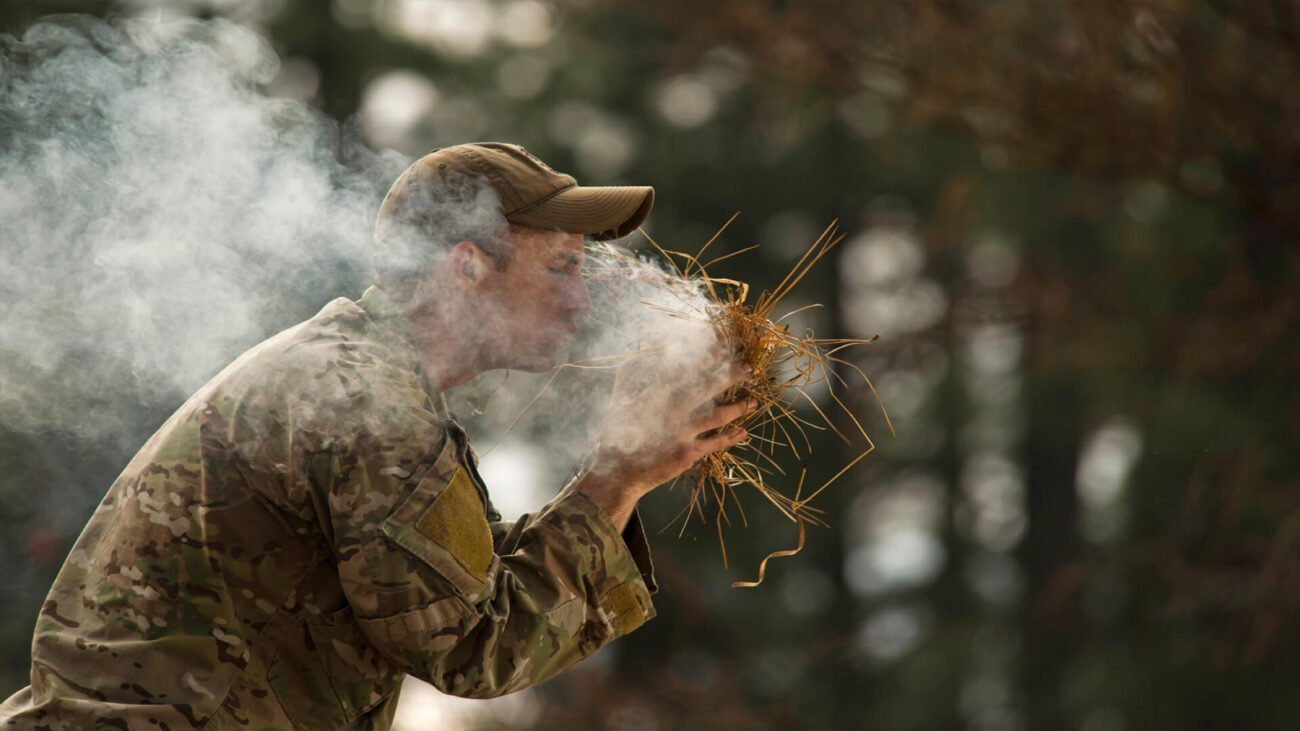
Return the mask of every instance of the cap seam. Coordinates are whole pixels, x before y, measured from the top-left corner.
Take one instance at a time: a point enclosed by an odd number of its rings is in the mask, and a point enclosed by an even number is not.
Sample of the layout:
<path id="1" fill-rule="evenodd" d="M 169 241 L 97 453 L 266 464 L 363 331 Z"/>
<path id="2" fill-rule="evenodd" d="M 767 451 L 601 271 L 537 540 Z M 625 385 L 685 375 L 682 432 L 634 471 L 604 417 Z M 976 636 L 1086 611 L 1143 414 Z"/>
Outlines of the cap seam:
<path id="1" fill-rule="evenodd" d="M 563 192 L 581 187 L 574 183 L 558 189 L 551 193 L 526 206 L 522 207 L 511 212 L 507 215 L 514 215 L 526 212 L 550 200 Z"/>

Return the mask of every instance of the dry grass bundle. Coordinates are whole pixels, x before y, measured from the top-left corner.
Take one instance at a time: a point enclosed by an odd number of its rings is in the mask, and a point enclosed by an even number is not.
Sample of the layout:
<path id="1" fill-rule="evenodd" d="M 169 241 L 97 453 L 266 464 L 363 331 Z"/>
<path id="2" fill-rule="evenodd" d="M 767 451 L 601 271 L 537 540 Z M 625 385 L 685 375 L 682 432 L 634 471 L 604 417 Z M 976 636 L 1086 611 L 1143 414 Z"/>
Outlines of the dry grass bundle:
<path id="1" fill-rule="evenodd" d="M 817 263 L 844 238 L 834 223 L 827 227 L 774 290 L 761 292 L 751 304 L 747 283 L 710 276 L 708 268 L 719 261 L 758 248 L 753 246 L 703 263 L 701 257 L 735 219 L 735 215 L 694 255 L 667 251 L 650 242 L 670 261 L 681 279 L 664 278 L 663 286 L 699 288 L 707 294 L 706 315 L 720 341 L 752 368 L 752 377 L 723 396 L 721 403 L 751 397 L 758 407 L 731 425 L 746 429 L 750 437 L 737 447 L 710 455 L 685 476 L 690 484 L 689 501 L 678 517 L 684 530 L 693 514 L 707 523 L 706 510 L 712 510 L 725 565 L 727 558 L 723 529 L 732 523 L 731 505 L 743 525 L 749 525 L 738 492 L 756 490 L 785 517 L 798 526 L 798 544 L 792 549 L 773 552 L 761 561 L 755 582 L 733 582 L 734 587 L 757 587 L 763 580 L 767 562 L 773 558 L 794 555 L 803 549 L 806 524 L 826 525 L 823 512 L 810 503 L 876 447 L 866 430 L 835 390 L 849 385 L 834 369 L 839 365 L 858 375 L 879 403 L 879 397 L 865 372 L 837 355 L 846 348 L 872 343 L 874 339 L 821 339 L 793 333 L 783 321 L 815 304 L 777 316 L 776 308 Z M 848 445 L 859 443 L 864 449 L 832 477 L 816 488 L 805 490 L 806 468 L 801 470 L 792 492 L 778 483 L 793 481 L 781 463 L 786 453 L 803 462 L 813 449 L 808 430 L 833 432 Z M 831 400 L 854 429 L 846 435 L 808 392 L 808 388 L 824 382 Z M 795 407 L 800 401 L 810 405 L 815 421 L 801 416 Z M 893 428 L 882 402 L 881 410 L 892 435 Z M 602 253 L 607 258 L 612 250 L 606 248 Z M 692 313 L 669 313 L 687 317 Z"/>

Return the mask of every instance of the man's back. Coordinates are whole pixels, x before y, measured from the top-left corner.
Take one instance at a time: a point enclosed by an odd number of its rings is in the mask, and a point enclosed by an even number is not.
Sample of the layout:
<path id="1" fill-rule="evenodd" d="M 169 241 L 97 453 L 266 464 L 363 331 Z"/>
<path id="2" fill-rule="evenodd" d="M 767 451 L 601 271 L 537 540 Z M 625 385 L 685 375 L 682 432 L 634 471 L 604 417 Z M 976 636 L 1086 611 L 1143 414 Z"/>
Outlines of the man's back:
<path id="1" fill-rule="evenodd" d="M 340 298 L 310 320 L 280 334 L 243 355 L 186 402 L 144 446 L 113 485 L 72 550 L 40 613 L 33 648 L 33 686 L 6 704 L 5 713 L 27 706 L 26 718 L 44 710 L 61 719 L 81 705 L 104 723 L 135 726 L 154 721 L 174 726 L 203 725 L 219 711 L 232 720 L 252 716 L 289 729 L 287 711 L 301 722 L 304 709 L 280 708 L 298 698 L 336 695 L 335 690 L 292 687 L 331 681 L 314 668 L 333 647 L 312 647 L 313 641 L 350 626 L 357 635 L 340 644 L 363 651 L 340 661 L 367 664 L 367 674 L 380 678 L 364 699 L 348 698 L 352 713 L 392 695 L 404 674 L 375 654 L 345 616 L 349 610 L 338 579 L 328 509 L 330 461 L 346 455 L 407 475 L 433 456 L 445 437 L 398 323 L 373 319 L 355 303 Z M 399 496 L 374 495 L 373 511 L 386 513 Z"/>

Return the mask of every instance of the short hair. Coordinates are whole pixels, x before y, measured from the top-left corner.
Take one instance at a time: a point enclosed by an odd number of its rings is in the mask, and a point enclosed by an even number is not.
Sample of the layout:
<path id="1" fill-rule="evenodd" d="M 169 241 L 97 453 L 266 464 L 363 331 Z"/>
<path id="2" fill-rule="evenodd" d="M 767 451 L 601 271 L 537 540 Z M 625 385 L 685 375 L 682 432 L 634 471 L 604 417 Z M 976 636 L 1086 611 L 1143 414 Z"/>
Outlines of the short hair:
<path id="1" fill-rule="evenodd" d="M 509 235 L 509 225 L 503 214 L 499 196 L 486 180 L 457 173 L 447 174 L 413 165 L 398 178 L 380 206 L 375 228 L 374 266 L 376 283 L 401 298 L 413 296 L 456 243 L 469 241 L 485 252 L 500 271 L 507 266 L 513 255 Z"/>

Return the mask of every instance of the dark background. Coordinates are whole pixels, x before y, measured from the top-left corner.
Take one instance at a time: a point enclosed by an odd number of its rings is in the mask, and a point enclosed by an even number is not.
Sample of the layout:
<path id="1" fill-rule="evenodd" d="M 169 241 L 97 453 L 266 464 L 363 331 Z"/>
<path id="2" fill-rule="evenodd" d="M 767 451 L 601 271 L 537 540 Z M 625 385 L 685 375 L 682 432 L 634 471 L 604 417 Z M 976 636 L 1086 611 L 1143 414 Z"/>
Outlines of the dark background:
<path id="1" fill-rule="evenodd" d="M 268 92 L 299 97 L 343 124 L 360 125 L 370 144 L 417 155 L 435 146 L 479 139 L 515 140 L 585 182 L 653 184 L 659 191 L 652 228 L 661 244 L 691 251 L 739 209 L 717 252 L 764 245 L 715 272 L 771 287 L 827 223 L 838 218 L 849 238 L 800 285 L 796 299 L 826 305 L 810 320 L 822 337 L 882 337 L 850 357 L 873 377 L 899 433 L 890 439 L 874 399 L 857 386 L 844 394 L 881 448 L 818 499 L 831 520 L 796 558 L 774 561 L 762 588 L 732 591 L 766 552 L 789 545 L 793 527 L 766 516 L 726 534 L 733 569 L 723 572 L 711 526 L 654 538 L 661 583 L 656 621 L 513 706 L 491 701 L 440 719 L 449 725 L 602 728 L 1145 729 L 1290 728 L 1300 720 L 1299 458 L 1300 278 L 1300 5 L 1286 0 L 1050 3 L 1027 0 L 877 2 L 577 3 L 409 0 L 405 2 L 2 2 L 0 32 L 16 34 L 48 13 L 223 15 L 260 29 L 286 63 Z M 0 696 L 25 685 L 31 629 L 43 595 L 87 515 L 135 448 L 176 406 L 115 405 L 139 431 L 102 444 L 56 433 L 21 433 L 0 421 Z M 438 100 L 400 130 L 366 123 L 364 101 L 395 70 L 428 78 Z M 822 439 L 809 463 L 811 481 L 827 478 L 857 452 Z M 682 505 L 671 493 L 647 500 L 649 522 L 663 525 Z M 17 499 L 46 491 L 60 500 Z"/>

